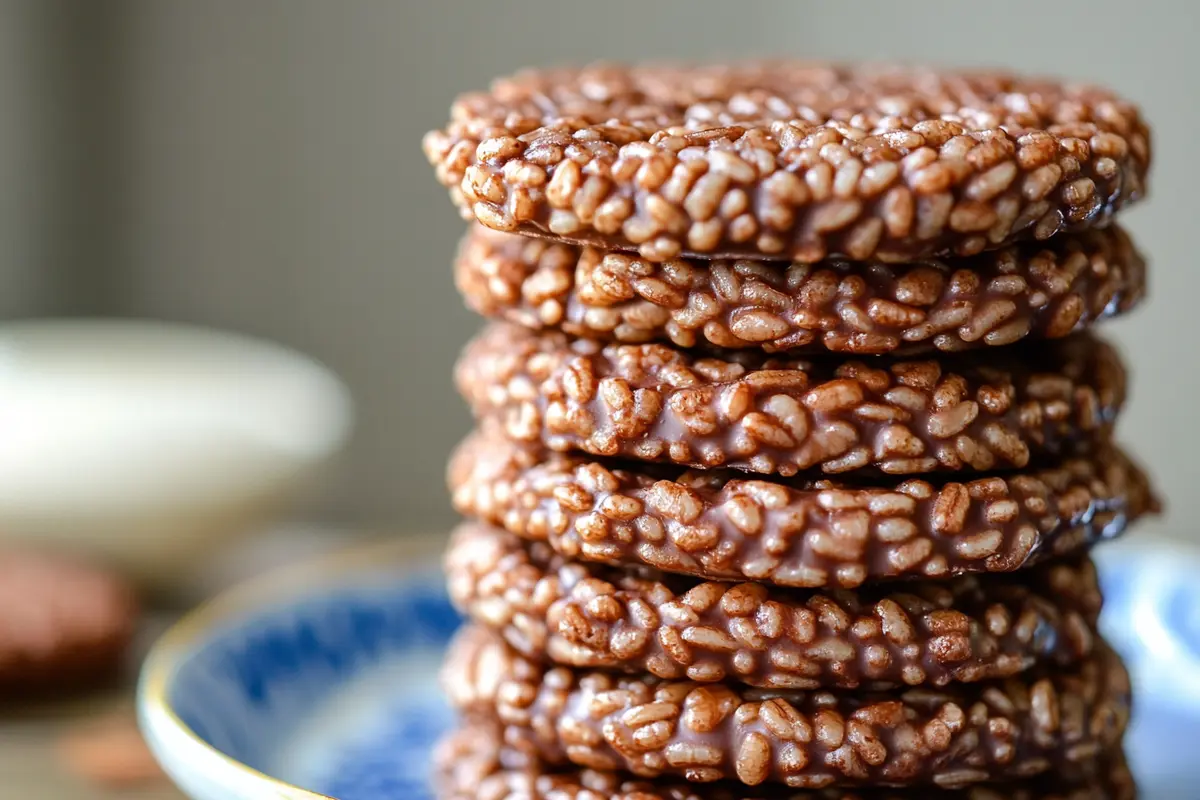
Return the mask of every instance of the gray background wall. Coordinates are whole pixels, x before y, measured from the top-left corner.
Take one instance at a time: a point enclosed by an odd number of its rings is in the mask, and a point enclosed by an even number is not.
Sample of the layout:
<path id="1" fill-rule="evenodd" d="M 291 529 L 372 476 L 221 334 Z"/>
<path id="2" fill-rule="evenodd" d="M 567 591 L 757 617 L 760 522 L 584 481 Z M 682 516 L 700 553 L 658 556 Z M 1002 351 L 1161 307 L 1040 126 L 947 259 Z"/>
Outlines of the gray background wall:
<path id="1" fill-rule="evenodd" d="M 1200 267 L 1194 262 L 1197 100 L 1199 6 L 1185 2 L 943 2 L 912 0 L 906 3 L 685 0 L 474 2 L 467 0 L 118 0 L 90 3 L 9 1 L 0 6 L 0 314 L 107 311 L 191 320 L 264 335 L 308 351 L 332 365 L 352 386 L 361 408 L 360 427 L 344 468 L 320 507 L 332 516 L 422 530 L 449 521 L 442 485 L 442 461 L 469 422 L 450 388 L 449 365 L 477 324 L 453 294 L 448 261 L 462 227 L 420 153 L 420 135 L 443 122 L 452 95 L 519 66 L 598 59 L 709 58 L 780 54 L 1007 65 L 1105 82 L 1140 102 L 1157 129 L 1153 200 L 1125 218 L 1153 262 L 1153 304 L 1107 331 L 1121 340 L 1136 374 L 1135 398 L 1122 424 L 1123 436 L 1157 475 L 1172 511 L 1156 529 L 1200 539 L 1200 494 L 1192 485 L 1200 431 L 1194 408 L 1198 387 Z"/>

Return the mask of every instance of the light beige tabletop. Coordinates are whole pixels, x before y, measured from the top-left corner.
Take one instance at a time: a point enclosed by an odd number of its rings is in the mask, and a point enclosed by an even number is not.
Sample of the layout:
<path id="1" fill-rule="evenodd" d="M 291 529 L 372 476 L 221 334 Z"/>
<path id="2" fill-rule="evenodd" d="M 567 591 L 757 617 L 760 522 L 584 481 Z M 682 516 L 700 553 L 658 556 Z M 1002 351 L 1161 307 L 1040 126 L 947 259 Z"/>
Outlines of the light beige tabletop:
<path id="1" fill-rule="evenodd" d="M 125 693 L 115 692 L 60 705 L 0 712 L 0 781 L 6 796 L 29 800 L 180 800 L 183 796 L 164 779 L 129 787 L 107 788 L 76 776 L 66 769 L 59 753 L 59 744 L 63 737 L 94 718 L 125 710 L 132 712 L 131 690 Z"/>

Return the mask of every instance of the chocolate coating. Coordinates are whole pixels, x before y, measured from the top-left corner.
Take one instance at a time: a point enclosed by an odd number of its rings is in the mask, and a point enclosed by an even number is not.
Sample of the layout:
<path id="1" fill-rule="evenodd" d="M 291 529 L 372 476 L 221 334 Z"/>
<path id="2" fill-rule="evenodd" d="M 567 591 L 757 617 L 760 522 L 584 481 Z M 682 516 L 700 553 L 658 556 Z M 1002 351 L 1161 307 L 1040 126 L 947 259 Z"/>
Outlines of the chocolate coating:
<path id="1" fill-rule="evenodd" d="M 474 224 L 461 244 L 455 265 L 456 282 L 468 305 L 479 313 L 534 329 L 557 329 L 574 336 L 633 344 L 663 340 L 685 349 L 703 345 L 781 352 L 838 352 L 860 355 L 977 349 L 1008 345 L 1026 338 L 1059 338 L 1136 307 L 1146 292 L 1146 264 L 1126 234 L 1116 226 L 1018 244 L 960 259 L 928 259 L 912 264 L 858 263 L 835 259 L 818 263 L 677 259 L 658 264 L 631 254 L 500 233 Z"/>
<path id="2" fill-rule="evenodd" d="M 1105 447 L 1092 456 L 1066 459 L 1056 466 L 959 482 L 932 483 L 921 478 L 874 487 L 828 481 L 754 479 L 730 470 L 685 471 L 676 468 L 543 452 L 517 445 L 485 431 L 467 438 L 451 459 L 448 477 L 456 510 L 507 529 L 523 538 L 546 541 L 559 553 L 571 559 L 654 566 L 664 571 L 720 580 L 754 580 L 795 587 L 856 587 L 869 580 L 922 576 L 936 578 L 967 572 L 1008 572 L 1122 533 L 1129 521 L 1156 507 L 1146 476 L 1116 448 Z"/>
<path id="3" fill-rule="evenodd" d="M 811 593 L 751 583 L 700 582 L 645 568 L 616 568 L 566 560 L 542 542 L 526 542 L 504 530 L 468 522 L 456 530 L 445 562 L 450 594 L 456 605 L 480 624 L 492 628 L 523 656 L 575 667 L 594 667 L 700 682 L 731 681 L 771 689 L 888 688 L 897 685 L 934 685 L 1009 677 L 1043 661 L 1066 667 L 1091 655 L 1096 641 L 1093 631 L 1101 604 L 1095 569 L 1086 557 L 1053 562 L 1013 574 L 960 576 L 943 581 L 915 581 Z"/>
<path id="4" fill-rule="evenodd" d="M 664 261 L 689 252 L 711 257 L 753 255 L 813 262 L 834 255 L 899 263 L 941 253 L 969 255 L 1027 236 L 1046 239 L 1058 233 L 1103 225 L 1116 210 L 1143 196 L 1150 159 L 1149 132 L 1136 107 L 1104 89 L 994 73 L 775 61 L 705 66 L 588 67 L 523 73 L 494 81 L 491 91 L 463 95 L 453 104 L 449 126 L 424 137 L 424 152 L 463 216 L 495 229 L 637 251 L 648 260 Z"/>
<path id="5" fill-rule="evenodd" d="M 594 770 L 550 768 L 540 764 L 512 765 L 523 760 L 502 745 L 503 732 L 495 722 L 472 720 L 440 741 L 434 759 L 435 778 L 441 800 L 1135 800 L 1137 792 L 1130 770 L 1120 753 L 1109 754 L 1100 762 L 1031 779 L 1002 784 L 977 785 L 955 790 L 924 786 L 918 789 L 864 788 L 791 789 L 765 785 L 753 788 L 729 782 L 694 785 L 674 779 L 637 779 L 626 774 Z"/>
<path id="6" fill-rule="evenodd" d="M 816 467 L 829 474 L 871 469 L 892 474 L 992 470 L 1027 466 L 1033 457 L 1059 456 L 1076 449 L 1080 441 L 1106 438 L 1125 397 L 1125 371 L 1113 347 L 1088 336 L 991 353 L 984 360 L 966 356 L 916 360 L 810 359 L 766 355 L 749 351 L 691 352 L 660 344 L 605 345 L 555 332 L 533 332 L 512 324 L 489 325 L 465 350 L 455 371 L 456 383 L 478 418 L 496 418 L 510 438 L 521 443 L 539 443 L 555 451 L 581 450 L 594 455 L 668 462 L 700 468 L 730 467 L 758 473 L 789 476 Z"/>
<path id="7" fill-rule="evenodd" d="M 1118 747 L 1129 718 L 1129 678 L 1118 657 L 1105 647 L 1073 671 L 1037 670 L 1005 681 L 886 693 L 777 692 L 726 685 L 616 676 L 610 673 L 546 667 L 522 657 L 485 629 L 471 626 L 460 633 L 446 661 L 442 682 L 454 706 L 472 715 L 495 717 L 503 727 L 505 743 L 534 763 L 569 765 L 601 770 L 625 770 L 641 777 L 678 776 L 697 784 L 729 779 L 751 786 L 773 783 L 795 787 L 929 785 L 955 788 L 983 782 L 1027 778 L 1063 766 L 1085 764 Z"/>

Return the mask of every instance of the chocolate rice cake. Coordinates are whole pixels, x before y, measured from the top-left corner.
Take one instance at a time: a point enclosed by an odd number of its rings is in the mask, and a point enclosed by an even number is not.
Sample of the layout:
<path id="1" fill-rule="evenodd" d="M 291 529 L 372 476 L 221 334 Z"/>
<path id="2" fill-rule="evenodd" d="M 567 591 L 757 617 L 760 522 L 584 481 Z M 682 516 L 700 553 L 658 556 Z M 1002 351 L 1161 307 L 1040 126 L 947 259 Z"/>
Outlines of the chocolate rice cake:
<path id="1" fill-rule="evenodd" d="M 792 789 L 770 785 L 751 787 L 732 782 L 692 784 L 676 779 L 639 779 L 624 773 L 576 768 L 554 768 L 539 764 L 514 767 L 508 762 L 514 757 L 502 743 L 503 732 L 494 721 L 472 719 L 441 741 L 434 757 L 435 780 L 440 800 L 1134 800 L 1137 794 L 1128 766 L 1118 752 L 1100 762 L 1090 762 L 1010 784 L 979 784 L 959 789 L 944 789 L 926 786 L 915 789 L 861 788 Z"/>
<path id="2" fill-rule="evenodd" d="M 1094 631 L 1101 604 L 1095 567 L 1085 556 L 1049 562 L 1018 573 L 960 576 L 942 581 L 920 580 L 875 585 L 854 590 L 796 591 L 754 582 L 728 583 L 672 576 L 650 568 L 619 568 L 564 559 L 543 542 L 526 542 L 508 532 L 478 523 L 464 523 L 453 534 L 445 565 L 450 595 L 457 607 L 477 623 L 493 629 L 522 655 L 567 666 L 599 668 L 708 683 L 728 680 L 767 689 L 890 688 L 897 685 L 934 686 L 1011 677 L 1041 662 L 1067 668 L 1091 656 L 1098 643 Z"/>
<path id="3" fill-rule="evenodd" d="M 948 72 L 918 67 L 850 66 L 784 61 L 701 66 L 607 66 L 529 71 L 494 81 L 490 91 L 465 94 L 455 101 L 447 128 L 427 134 L 423 150 L 463 216 L 494 229 L 637 252 L 650 261 L 665 261 L 687 253 L 708 258 L 753 256 L 813 262 L 832 256 L 903 263 L 935 254 L 970 255 L 1029 236 L 1041 240 L 1066 231 L 1103 226 L 1117 210 L 1143 196 L 1150 159 L 1149 131 L 1136 107 L 1105 89 L 996 72 Z"/>
<path id="4" fill-rule="evenodd" d="M 1125 369 L 1112 346 L 1088 336 L 989 353 L 985 360 L 969 356 L 905 359 L 770 356 L 748 351 L 689 351 L 662 344 L 605 345 L 555 332 L 535 332 L 510 324 L 493 324 L 468 344 L 456 368 L 456 384 L 478 419 L 496 418 L 511 439 L 556 450 L 674 463 L 699 468 L 731 467 L 756 473 L 790 476 L 809 469 L 834 474 L 868 469 L 897 474 L 1025 468 L 1032 462 L 1077 451 L 1082 444 L 1107 438 L 1125 396 Z"/>
<path id="5" fill-rule="evenodd" d="M 545 541 L 560 555 L 591 561 L 644 566 L 716 580 L 757 580 L 783 586 L 851 588 L 884 578 L 941 577 L 970 572 L 1010 572 L 1120 534 L 1132 520 L 1157 506 L 1145 474 L 1113 445 L 1042 468 L 951 482 L 911 478 L 885 486 L 813 479 L 761 479 L 731 470 L 697 470 L 544 451 L 515 444 L 486 429 L 468 437 L 453 456 L 447 473 L 455 508 L 465 515 L 482 519 L 527 539 Z"/>
<path id="6" fill-rule="evenodd" d="M 707 261 L 682 258 L 656 263 L 631 254 L 496 232 L 473 224 L 460 246 L 455 265 L 456 283 L 467 304 L 478 313 L 536 329 L 557 329 L 574 336 L 636 344 L 659 340 L 687 349 L 703 345 L 795 353 L 835 352 L 870 355 L 1003 347 L 1018 341 L 1059 338 L 1136 307 L 1146 292 L 1146 264 L 1126 234 L 1117 226 L 1009 245 L 966 258 L 928 258 L 909 264 L 831 260 L 814 263 L 729 259 Z"/>
<path id="7" fill-rule="evenodd" d="M 505 743 L 534 764 L 573 765 L 590 769 L 627 771 L 640 777 L 677 776 L 696 783 L 733 780 L 752 786 L 773 782 L 792 787 L 933 785 L 951 789 L 987 781 L 1016 780 L 1095 760 L 1118 746 L 1129 718 L 1129 678 L 1119 659 L 1105 647 L 1072 670 L 1033 670 L 1003 681 L 907 689 L 896 692 L 792 692 L 746 688 L 734 683 L 705 684 L 547 666 L 519 655 L 485 628 L 469 626 L 460 632 L 443 666 L 443 686 L 453 705 L 466 714 L 499 720 Z"/>

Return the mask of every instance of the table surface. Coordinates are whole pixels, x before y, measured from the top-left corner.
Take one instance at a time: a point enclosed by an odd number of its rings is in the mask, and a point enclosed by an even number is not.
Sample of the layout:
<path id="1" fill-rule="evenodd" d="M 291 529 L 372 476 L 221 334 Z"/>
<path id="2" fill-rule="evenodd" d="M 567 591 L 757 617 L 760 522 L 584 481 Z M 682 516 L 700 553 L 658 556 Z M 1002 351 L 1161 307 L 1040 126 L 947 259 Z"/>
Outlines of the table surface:
<path id="1" fill-rule="evenodd" d="M 0 779 L 5 795 L 32 800 L 180 800 L 184 797 L 164 779 L 129 788 L 107 788 L 88 782 L 66 770 L 57 749 L 62 738 L 90 720 L 126 710 L 132 713 L 131 692 L 114 692 L 52 707 L 42 706 L 0 716 Z"/>

